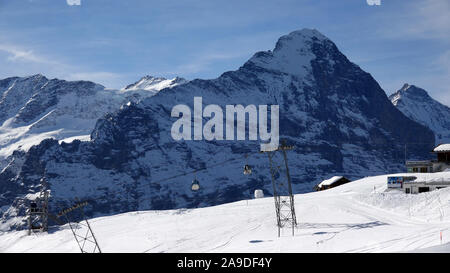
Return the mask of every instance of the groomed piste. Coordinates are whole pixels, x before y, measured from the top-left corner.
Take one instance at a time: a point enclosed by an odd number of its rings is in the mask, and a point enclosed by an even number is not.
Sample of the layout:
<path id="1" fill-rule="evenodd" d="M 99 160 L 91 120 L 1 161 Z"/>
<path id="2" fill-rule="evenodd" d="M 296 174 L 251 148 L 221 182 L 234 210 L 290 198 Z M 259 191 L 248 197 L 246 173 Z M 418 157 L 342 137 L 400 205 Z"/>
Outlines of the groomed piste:
<path id="1" fill-rule="evenodd" d="M 154 211 L 139 211 L 90 219 L 90 223 L 103 252 L 294 252 L 405 252 L 450 251 L 450 188 L 417 194 L 406 194 L 399 190 L 387 190 L 386 183 L 388 174 L 361 179 L 326 191 L 294 195 L 298 225 L 293 238 L 290 229 L 283 230 L 280 238 L 277 237 L 273 197 L 241 201 L 222 205 L 203 208 Z M 0 235 L 0 252 L 79 252 L 78 246 L 74 240 L 68 225 L 50 228 L 49 233 L 38 233 L 28 237 L 26 231 L 5 232 Z M 450 178 L 450 171 L 430 174 L 413 174 L 422 179 Z M 405 174 L 393 174 L 399 176 Z"/>

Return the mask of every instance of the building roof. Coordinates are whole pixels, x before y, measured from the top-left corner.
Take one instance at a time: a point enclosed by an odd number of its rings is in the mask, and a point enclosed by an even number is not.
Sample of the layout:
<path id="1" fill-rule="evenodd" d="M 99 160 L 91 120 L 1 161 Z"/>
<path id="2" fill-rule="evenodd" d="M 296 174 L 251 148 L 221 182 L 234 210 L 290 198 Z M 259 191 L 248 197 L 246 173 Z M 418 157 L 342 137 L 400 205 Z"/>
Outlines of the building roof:
<path id="1" fill-rule="evenodd" d="M 433 152 L 450 152 L 450 144 L 442 144 L 438 145 L 438 146 L 434 148 Z"/>
<path id="2" fill-rule="evenodd" d="M 323 181 L 317 185 L 319 188 L 323 186 L 328 186 L 334 183 L 343 178 L 345 177 L 342 176 L 334 176 L 331 178 Z"/>
<path id="3" fill-rule="evenodd" d="M 418 183 L 430 185 L 450 185 L 450 180 L 443 178 L 437 178 L 425 179 L 421 178 L 423 179 L 418 179 L 411 181 L 405 181 L 404 184 L 414 184 Z"/>
<path id="4" fill-rule="evenodd" d="M 403 183 L 410 184 L 419 183 L 435 185 L 450 185 L 450 172 L 438 172 L 436 173 L 432 173 L 416 174 L 414 175 L 418 177 L 414 180 L 410 181 L 406 181 Z"/>
<path id="5" fill-rule="evenodd" d="M 433 165 L 431 161 L 429 160 L 417 160 L 413 161 L 408 161 L 406 162 L 406 166 L 431 166 Z"/>

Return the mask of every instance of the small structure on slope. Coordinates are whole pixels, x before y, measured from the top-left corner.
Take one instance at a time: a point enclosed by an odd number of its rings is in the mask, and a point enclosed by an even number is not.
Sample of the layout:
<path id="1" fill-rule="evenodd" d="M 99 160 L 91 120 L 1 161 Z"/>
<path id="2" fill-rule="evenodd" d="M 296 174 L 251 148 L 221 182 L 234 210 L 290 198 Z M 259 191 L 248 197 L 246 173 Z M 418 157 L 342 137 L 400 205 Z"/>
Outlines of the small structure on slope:
<path id="1" fill-rule="evenodd" d="M 254 192 L 254 198 L 256 199 L 263 198 L 264 196 L 263 190 L 259 189 L 256 189 Z"/>
<path id="2" fill-rule="evenodd" d="M 314 189 L 314 190 L 319 191 L 328 189 L 336 187 L 346 183 L 351 182 L 351 181 L 343 176 L 335 176 L 331 178 L 323 181 L 315 186 Z"/>
<path id="3" fill-rule="evenodd" d="M 403 189 L 404 182 L 405 183 L 409 181 L 413 181 L 418 178 L 415 176 L 389 176 L 387 179 L 387 188 L 390 189 Z"/>

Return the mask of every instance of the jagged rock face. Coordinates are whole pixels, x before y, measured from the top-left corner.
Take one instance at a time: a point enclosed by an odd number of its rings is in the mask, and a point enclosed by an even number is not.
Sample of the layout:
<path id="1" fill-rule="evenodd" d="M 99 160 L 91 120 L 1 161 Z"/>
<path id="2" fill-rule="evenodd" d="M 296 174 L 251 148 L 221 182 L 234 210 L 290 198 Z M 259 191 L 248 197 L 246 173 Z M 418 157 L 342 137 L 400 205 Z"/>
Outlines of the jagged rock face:
<path id="1" fill-rule="evenodd" d="M 16 77 L 12 78 L 8 78 L 0 81 L 0 92 L 2 95 L 0 102 L 0 107 L 2 111 L 0 114 L 0 123 L 4 123 L 8 118 L 14 118 L 13 124 L 25 124 L 34 120 L 54 106 L 67 94 L 72 94 L 76 97 L 84 97 L 93 95 L 97 91 L 105 88 L 100 85 L 86 81 L 69 82 L 56 79 L 49 80 L 45 77 L 41 75 L 35 75 L 30 77 L 20 78 Z"/>
<path id="2" fill-rule="evenodd" d="M 163 209 L 212 205 L 251 197 L 255 189 L 263 189 L 268 195 L 272 192 L 267 155 L 258 153 L 261 144 L 256 141 L 205 141 L 173 141 L 170 132 L 175 118 L 170 117 L 172 107 L 178 104 L 187 104 L 193 109 L 194 96 L 203 97 L 203 105 L 216 104 L 224 108 L 228 104 L 280 105 L 280 136 L 296 148 L 287 154 L 295 194 L 310 191 L 315 183 L 335 175 L 343 175 L 352 178 L 403 170 L 403 142 L 424 142 L 410 151 L 418 156 L 426 156 L 434 143 L 434 135 L 429 129 L 407 118 L 391 104 L 384 92 L 372 77 L 347 59 L 330 40 L 315 30 L 304 29 L 279 38 L 274 51 L 258 52 L 238 70 L 227 72 L 214 80 L 195 80 L 160 92 L 135 104 L 124 105 L 122 109 L 99 120 L 91 134 L 89 142 L 75 142 L 61 145 L 56 141 L 45 141 L 22 156 L 22 166 L 18 173 L 8 172 L 9 166 L 0 175 L 0 191 L 5 193 L 6 185 L 20 185 L 20 190 L 9 191 L 0 198 L 0 206 L 7 206 L 17 197 L 33 190 L 31 186 L 37 184 L 45 167 L 52 192 L 51 205 L 56 206 L 76 197 L 90 200 L 89 214 L 107 214 L 142 209 Z M 194 177 L 200 181 L 201 191 L 195 192 L 189 190 Z M 253 166 L 252 176 L 243 176 L 242 170 L 244 163 Z M 182 175 L 194 170 L 201 170 L 194 174 Z M 9 211 L 4 215 L 14 215 Z"/>
<path id="3" fill-rule="evenodd" d="M 9 162 L 8 158 L 15 150 L 20 149 L 26 151 L 33 145 L 39 144 L 43 139 L 51 137 L 62 141 L 71 142 L 74 138 L 89 140 L 89 136 L 95 125 L 96 121 L 107 113 L 117 111 L 121 105 L 130 101 L 136 102 L 143 98 L 155 95 L 147 90 L 129 90 L 123 91 L 106 89 L 101 85 L 86 81 L 67 81 L 55 79 L 50 80 L 40 74 L 28 77 L 16 77 L 0 80 L 0 170 L 4 168 Z"/>
<path id="4" fill-rule="evenodd" d="M 435 133 L 436 143 L 450 143 L 450 108 L 433 99 L 425 90 L 413 85 L 405 84 L 402 88 L 395 93 L 389 96 L 389 98 L 394 105 L 404 114 L 413 120 L 422 124 L 430 128 Z"/>

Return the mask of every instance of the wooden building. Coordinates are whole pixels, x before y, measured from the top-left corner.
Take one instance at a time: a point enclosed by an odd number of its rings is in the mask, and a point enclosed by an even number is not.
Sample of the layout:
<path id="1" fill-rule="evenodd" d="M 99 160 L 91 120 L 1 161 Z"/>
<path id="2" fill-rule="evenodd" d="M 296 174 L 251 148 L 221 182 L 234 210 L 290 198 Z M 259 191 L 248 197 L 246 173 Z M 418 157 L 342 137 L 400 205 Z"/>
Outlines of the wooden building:
<path id="1" fill-rule="evenodd" d="M 434 148 L 433 152 L 437 155 L 437 160 L 433 162 L 433 172 L 439 172 L 444 171 L 449 168 L 450 168 L 450 144 L 441 144 Z"/>
<path id="2" fill-rule="evenodd" d="M 410 173 L 432 173 L 433 171 L 433 164 L 431 160 L 423 160 L 421 161 L 407 161 L 406 164 L 407 172 Z"/>
<path id="3" fill-rule="evenodd" d="M 407 173 L 428 173 L 441 172 L 446 170 L 450 168 L 450 144 L 440 144 L 433 149 L 432 153 L 436 154 L 437 159 L 433 160 L 413 161 L 407 161 L 406 163 Z"/>
<path id="4" fill-rule="evenodd" d="M 336 187 L 346 183 L 351 182 L 350 180 L 342 176 L 335 176 L 331 178 L 323 181 L 315 186 L 314 189 L 314 190 L 319 191 L 328 189 Z"/>

